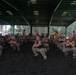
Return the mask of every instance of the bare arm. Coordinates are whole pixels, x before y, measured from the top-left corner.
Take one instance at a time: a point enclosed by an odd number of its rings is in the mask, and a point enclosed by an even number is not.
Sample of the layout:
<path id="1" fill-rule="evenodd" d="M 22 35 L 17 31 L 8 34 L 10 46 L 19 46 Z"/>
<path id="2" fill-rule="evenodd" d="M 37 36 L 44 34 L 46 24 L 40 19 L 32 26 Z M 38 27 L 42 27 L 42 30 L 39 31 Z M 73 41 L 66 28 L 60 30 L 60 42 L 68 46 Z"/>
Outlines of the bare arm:
<path id="1" fill-rule="evenodd" d="M 37 47 L 41 45 L 41 41 L 39 41 L 38 44 L 34 43 L 33 48 Z"/>
<path id="2" fill-rule="evenodd" d="M 73 42 L 75 41 L 71 42 L 71 46 L 74 47 L 75 46 L 75 42 Z"/>
<path id="3" fill-rule="evenodd" d="M 66 46 L 70 46 L 72 44 L 70 42 L 66 42 Z"/>

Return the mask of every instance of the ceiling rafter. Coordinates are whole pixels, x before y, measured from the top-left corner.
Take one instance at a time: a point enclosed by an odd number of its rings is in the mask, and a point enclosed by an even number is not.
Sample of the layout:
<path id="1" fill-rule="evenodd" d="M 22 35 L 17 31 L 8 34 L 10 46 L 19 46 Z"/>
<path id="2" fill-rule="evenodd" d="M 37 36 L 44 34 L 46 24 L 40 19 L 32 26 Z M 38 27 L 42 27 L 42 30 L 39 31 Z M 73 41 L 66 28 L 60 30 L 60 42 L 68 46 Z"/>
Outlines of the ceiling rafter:
<path id="1" fill-rule="evenodd" d="M 11 0 L 6 1 L 8 0 L 2 0 L 9 5 L 20 13 L 21 16 L 25 21 L 28 25 L 30 25 L 28 21 L 26 20 L 25 16 L 21 10 L 17 5 L 18 4 L 14 4 L 16 3 L 12 1 L 14 0 L 9 1 Z"/>

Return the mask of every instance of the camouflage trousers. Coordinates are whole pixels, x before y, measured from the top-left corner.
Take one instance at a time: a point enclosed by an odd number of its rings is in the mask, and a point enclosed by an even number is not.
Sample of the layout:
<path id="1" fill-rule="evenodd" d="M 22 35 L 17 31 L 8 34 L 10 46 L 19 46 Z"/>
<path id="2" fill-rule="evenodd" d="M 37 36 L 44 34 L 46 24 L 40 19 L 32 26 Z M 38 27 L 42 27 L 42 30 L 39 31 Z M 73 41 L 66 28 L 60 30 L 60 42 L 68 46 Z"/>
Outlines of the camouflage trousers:
<path id="1" fill-rule="evenodd" d="M 46 53 L 47 51 L 47 49 L 45 48 L 32 48 L 34 55 L 37 56 L 39 52 L 41 54 L 43 58 L 47 57 Z"/>
<path id="2" fill-rule="evenodd" d="M 65 47 L 65 43 L 63 46 L 63 53 L 68 54 L 68 52 L 73 52 L 73 57 L 76 57 L 76 47 L 69 48 Z"/>

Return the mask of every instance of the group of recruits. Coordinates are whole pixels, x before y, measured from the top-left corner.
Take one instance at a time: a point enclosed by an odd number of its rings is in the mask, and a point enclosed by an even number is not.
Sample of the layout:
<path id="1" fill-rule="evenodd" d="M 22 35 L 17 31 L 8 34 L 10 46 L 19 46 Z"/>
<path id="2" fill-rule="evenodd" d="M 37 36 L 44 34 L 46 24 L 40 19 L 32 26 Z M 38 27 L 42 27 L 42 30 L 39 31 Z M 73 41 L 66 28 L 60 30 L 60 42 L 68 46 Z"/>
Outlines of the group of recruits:
<path id="1" fill-rule="evenodd" d="M 2 55 L 2 51 L 4 47 L 5 43 L 6 42 L 10 44 L 10 46 L 14 49 L 12 50 L 17 50 L 15 49 L 20 50 L 20 45 L 23 44 L 24 41 L 28 42 L 27 41 L 27 39 L 29 39 L 34 42 L 32 46 L 32 51 L 35 57 L 37 57 L 39 54 L 40 53 L 45 61 L 47 58 L 47 54 L 46 53 L 49 49 L 49 42 L 54 43 L 59 49 L 60 50 L 65 54 L 66 57 L 70 51 L 71 53 L 72 51 L 73 57 L 74 59 L 76 56 L 76 35 L 74 31 L 72 35 L 71 33 L 68 37 L 68 38 L 65 37 L 63 33 L 61 33 L 58 37 L 58 33 L 54 28 L 53 31 L 54 32 L 53 35 L 50 36 L 50 38 L 48 38 L 47 34 L 43 34 L 42 36 L 39 35 L 37 31 L 35 31 L 35 35 L 32 34 L 32 36 L 26 36 L 25 31 L 24 29 L 23 34 L 23 35 L 16 36 L 10 35 L 6 35 L 4 38 L 1 34 L 0 37 L 0 55 Z"/>

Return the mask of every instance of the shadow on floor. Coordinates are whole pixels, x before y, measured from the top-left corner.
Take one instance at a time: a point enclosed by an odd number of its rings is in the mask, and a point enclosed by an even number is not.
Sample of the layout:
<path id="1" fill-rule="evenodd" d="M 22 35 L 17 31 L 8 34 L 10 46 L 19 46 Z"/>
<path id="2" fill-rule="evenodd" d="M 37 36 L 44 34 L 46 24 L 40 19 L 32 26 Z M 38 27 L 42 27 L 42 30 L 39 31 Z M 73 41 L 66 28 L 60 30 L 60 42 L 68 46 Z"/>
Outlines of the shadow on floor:
<path id="1" fill-rule="evenodd" d="M 65 58 L 63 53 L 59 51 L 60 50 L 55 47 L 54 47 L 50 48 L 50 49 L 47 54 L 48 55 L 48 59 L 45 61 L 44 62 L 41 56 L 37 58 L 34 58 L 32 53 L 28 51 L 20 51 L 20 52 L 9 50 L 11 51 L 7 50 L 9 51 L 4 51 L 3 55 L 0 57 L 0 75 L 76 75 L 76 59 L 73 59 L 71 55 L 69 55 L 69 56 Z"/>

